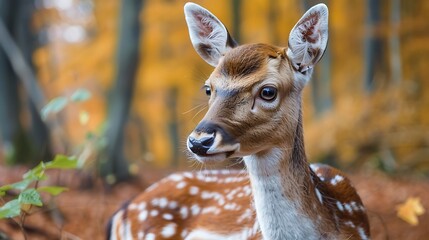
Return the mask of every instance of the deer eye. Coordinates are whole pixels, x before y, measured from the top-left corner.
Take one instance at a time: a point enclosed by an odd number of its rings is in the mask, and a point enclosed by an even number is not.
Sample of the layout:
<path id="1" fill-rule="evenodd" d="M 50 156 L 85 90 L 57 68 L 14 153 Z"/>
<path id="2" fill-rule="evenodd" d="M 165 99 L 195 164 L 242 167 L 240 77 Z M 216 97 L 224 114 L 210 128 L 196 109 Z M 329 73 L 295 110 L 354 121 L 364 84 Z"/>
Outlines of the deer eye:
<path id="1" fill-rule="evenodd" d="M 210 86 L 205 85 L 204 88 L 206 95 L 209 96 L 211 95 L 211 90 Z"/>
<path id="2" fill-rule="evenodd" d="M 273 86 L 265 86 L 267 87 L 263 87 L 260 92 L 260 96 L 263 100 L 268 101 L 273 101 L 277 96 L 277 89 Z"/>

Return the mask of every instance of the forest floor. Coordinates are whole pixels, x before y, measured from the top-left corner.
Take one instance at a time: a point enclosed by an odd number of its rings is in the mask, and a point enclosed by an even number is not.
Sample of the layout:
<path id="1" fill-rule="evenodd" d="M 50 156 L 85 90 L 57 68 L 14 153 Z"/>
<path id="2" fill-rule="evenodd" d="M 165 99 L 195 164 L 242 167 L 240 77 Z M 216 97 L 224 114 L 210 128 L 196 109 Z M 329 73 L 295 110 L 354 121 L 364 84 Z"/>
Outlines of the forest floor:
<path id="1" fill-rule="evenodd" d="M 147 169 L 140 172 L 139 177 L 128 183 L 121 183 L 108 190 L 103 185 L 98 183 L 91 188 L 83 189 L 79 186 L 82 182 L 81 174 L 74 172 L 50 172 L 49 184 L 69 186 L 70 190 L 61 194 L 40 209 L 33 209 L 33 213 L 25 219 L 26 231 L 30 240 L 37 239 L 105 239 L 105 233 L 106 225 L 110 216 L 126 201 L 139 193 L 153 182 L 167 175 L 170 171 L 162 170 Z M 407 240 L 422 240 L 429 239 L 429 180 L 397 178 L 389 177 L 379 173 L 358 173 L 348 174 L 360 195 L 368 211 L 371 227 L 372 239 Z M 426 211 L 419 219 L 419 225 L 412 226 L 396 216 L 397 206 L 405 201 L 410 197 L 418 197 Z M 0 168 L 0 185 L 18 181 L 20 177 L 27 169 L 23 168 Z M 17 240 L 23 239 L 22 233 L 17 225 L 10 220 L 0 220 L 0 233 L 4 233 L 12 239 Z M 5 239 L 0 235 L 0 240 Z"/>

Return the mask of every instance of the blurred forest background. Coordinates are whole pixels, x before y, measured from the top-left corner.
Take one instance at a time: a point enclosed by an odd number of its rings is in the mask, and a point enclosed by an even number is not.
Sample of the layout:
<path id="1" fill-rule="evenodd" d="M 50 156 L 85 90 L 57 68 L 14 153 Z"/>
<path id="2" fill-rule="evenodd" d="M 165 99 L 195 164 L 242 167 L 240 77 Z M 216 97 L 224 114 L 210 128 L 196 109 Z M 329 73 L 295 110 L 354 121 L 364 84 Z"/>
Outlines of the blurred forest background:
<path id="1" fill-rule="evenodd" d="M 183 14 L 184 1 L 155 0 L 0 0 L 0 102 L 1 164 L 34 164 L 51 159 L 54 154 L 62 153 L 77 156 L 84 169 L 97 172 L 112 182 L 124 179 L 146 166 L 187 168 L 193 164 L 186 157 L 184 140 L 205 112 L 201 105 L 207 101 L 200 88 L 212 69 L 194 51 L 190 42 Z M 371 0 L 351 0 L 347 1 L 324 1 L 330 8 L 330 30 L 329 47 L 304 95 L 305 133 L 307 152 L 311 161 L 325 162 L 345 169 L 374 168 L 391 173 L 425 175 L 429 174 L 429 59 L 429 1 Z M 290 30 L 305 10 L 319 1 L 307 0 L 290 0 L 214 1 L 202 0 L 197 2 L 210 10 L 221 19 L 240 43 L 264 42 L 286 47 Z M 79 91 L 87 94 L 88 101 L 70 101 L 72 95 Z M 54 110 L 41 114 L 42 108 L 50 102 Z"/>

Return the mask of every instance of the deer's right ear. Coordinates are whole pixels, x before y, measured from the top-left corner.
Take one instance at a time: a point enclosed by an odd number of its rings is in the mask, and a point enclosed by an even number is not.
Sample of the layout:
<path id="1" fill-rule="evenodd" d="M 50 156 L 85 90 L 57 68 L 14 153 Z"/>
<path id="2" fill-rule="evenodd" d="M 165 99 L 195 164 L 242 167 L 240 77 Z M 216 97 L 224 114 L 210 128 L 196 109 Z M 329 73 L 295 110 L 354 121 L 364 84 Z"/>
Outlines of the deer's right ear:
<path id="1" fill-rule="evenodd" d="M 215 67 L 216 67 L 220 59 L 228 50 L 237 46 L 237 44 L 233 38 L 229 34 L 225 26 L 221 23 L 217 17 L 204 8 L 194 3 L 186 3 L 184 7 L 185 16 L 191 41 L 196 51 L 206 62 Z"/>
<path id="2" fill-rule="evenodd" d="M 328 37 L 328 9 L 326 5 L 322 4 L 318 4 L 308 10 L 297 23 L 290 33 L 287 54 L 295 70 L 301 73 L 306 74 L 304 82 L 308 81 L 311 74 L 306 73 L 311 73 L 314 66 L 322 57 L 327 45 Z"/>

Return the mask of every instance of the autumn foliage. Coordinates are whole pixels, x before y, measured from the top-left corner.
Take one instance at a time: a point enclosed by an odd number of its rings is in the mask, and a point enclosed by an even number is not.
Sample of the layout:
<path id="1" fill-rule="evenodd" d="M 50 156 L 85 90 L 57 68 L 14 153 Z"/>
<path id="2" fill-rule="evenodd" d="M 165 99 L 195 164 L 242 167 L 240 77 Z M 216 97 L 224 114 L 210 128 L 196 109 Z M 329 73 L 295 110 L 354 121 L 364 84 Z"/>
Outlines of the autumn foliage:
<path id="1" fill-rule="evenodd" d="M 429 166 L 426 160 L 429 155 L 428 151 L 429 115 L 427 110 L 429 95 L 425 93 L 429 87 L 427 79 L 429 62 L 427 42 L 429 35 L 426 14 L 429 4 L 425 1 L 400 2 L 400 20 L 392 23 L 393 1 L 380 1 L 380 19 L 375 26 L 367 24 L 368 7 L 366 2 L 355 1 L 329 1 L 330 23 L 329 58 L 324 58 L 329 73 L 323 83 L 329 91 L 322 97 L 331 99 L 332 104 L 321 112 L 313 104 L 319 100 L 314 93 L 316 85 L 311 82 L 304 95 L 305 133 L 308 153 L 311 161 L 324 161 L 345 167 L 363 166 L 380 168 L 392 172 L 399 172 L 416 170 L 427 173 Z M 184 1 L 147 1 L 141 12 L 141 58 L 132 110 L 126 132 L 126 155 L 134 161 L 149 161 L 158 166 L 187 165 L 183 142 L 189 132 L 202 115 L 206 99 L 199 89 L 212 70 L 194 52 L 190 43 L 183 15 Z M 34 55 L 38 76 L 45 92 L 50 98 L 69 94 L 78 88 L 84 87 L 91 91 L 93 98 L 80 105 L 68 107 L 63 114 L 62 121 L 70 146 L 75 147 L 82 143 L 88 131 L 99 132 L 106 119 L 107 94 L 111 86 L 115 69 L 114 60 L 118 29 L 118 1 L 93 1 L 92 10 L 85 18 L 66 17 L 65 12 L 50 9 L 37 11 L 33 23 L 38 30 L 47 26 L 55 37 L 55 29 L 70 25 L 82 25 L 86 34 L 82 41 L 72 42 L 53 37 L 49 43 L 38 49 Z M 232 14 L 232 1 L 203 1 L 199 2 L 220 17 L 233 34 L 237 32 L 242 43 L 264 42 L 287 46 L 288 31 L 303 11 L 304 5 L 297 1 L 242 1 L 240 20 Z M 365 39 L 370 35 L 380 40 L 382 49 L 373 78 L 373 90 L 365 89 Z M 394 56 L 399 56 L 400 76 L 392 75 L 398 73 L 391 63 Z M 77 120 L 83 111 L 89 113 L 89 120 L 82 126 Z M 326 69 L 317 69 L 314 82 L 325 78 Z M 396 36 L 399 40 L 399 48 L 392 48 L 391 39 Z M 239 25 L 239 30 L 232 28 Z"/>

